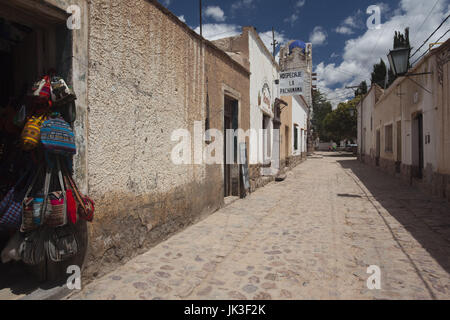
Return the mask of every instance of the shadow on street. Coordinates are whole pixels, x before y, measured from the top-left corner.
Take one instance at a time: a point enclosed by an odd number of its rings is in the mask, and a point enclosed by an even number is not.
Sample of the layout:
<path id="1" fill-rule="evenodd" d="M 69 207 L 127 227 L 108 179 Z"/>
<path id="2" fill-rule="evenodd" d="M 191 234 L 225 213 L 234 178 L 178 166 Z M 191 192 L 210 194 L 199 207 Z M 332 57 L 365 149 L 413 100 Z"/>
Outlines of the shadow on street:
<path id="1" fill-rule="evenodd" d="M 356 177 L 360 180 L 379 204 L 409 232 L 421 245 L 441 266 L 445 270 L 450 273 L 450 204 L 444 199 L 439 199 L 433 198 L 410 186 L 398 179 L 367 165 L 361 163 L 355 159 L 350 160 L 339 160 L 337 161 L 344 169 L 351 170 Z"/>

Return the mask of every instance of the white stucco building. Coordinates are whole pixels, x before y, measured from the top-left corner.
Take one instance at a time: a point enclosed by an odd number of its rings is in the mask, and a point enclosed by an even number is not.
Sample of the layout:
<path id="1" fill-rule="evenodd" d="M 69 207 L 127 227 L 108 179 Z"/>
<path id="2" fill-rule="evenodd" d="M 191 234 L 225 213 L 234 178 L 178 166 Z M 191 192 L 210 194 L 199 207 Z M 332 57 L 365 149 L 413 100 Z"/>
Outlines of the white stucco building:
<path id="1" fill-rule="evenodd" d="M 272 161 L 279 159 L 279 136 L 274 131 L 275 104 L 279 94 L 279 88 L 275 81 L 279 79 L 279 66 L 260 38 L 254 27 L 244 27 L 242 33 L 238 36 L 220 39 L 212 42 L 226 52 L 234 59 L 249 68 L 250 72 L 250 129 L 259 134 L 254 134 L 249 137 L 249 164 L 259 164 L 270 165 Z"/>
<path id="2" fill-rule="evenodd" d="M 301 155 L 307 152 L 307 141 L 308 119 L 308 104 L 303 96 L 294 96 L 292 99 L 292 119 L 293 137 L 291 147 L 292 145 L 292 155 L 297 156 Z M 286 101 L 283 97 L 282 99 Z"/>

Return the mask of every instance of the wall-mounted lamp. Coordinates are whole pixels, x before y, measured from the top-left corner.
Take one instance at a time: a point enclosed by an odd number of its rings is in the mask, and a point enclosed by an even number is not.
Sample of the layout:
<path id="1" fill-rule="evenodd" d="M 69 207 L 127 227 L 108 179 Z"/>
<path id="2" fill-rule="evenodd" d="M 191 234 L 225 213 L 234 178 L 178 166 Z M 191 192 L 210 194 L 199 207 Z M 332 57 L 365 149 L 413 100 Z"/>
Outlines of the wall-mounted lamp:
<path id="1" fill-rule="evenodd" d="M 410 46 L 406 48 L 400 48 L 391 50 L 387 56 L 392 70 L 395 76 L 404 76 L 408 78 L 430 94 L 433 93 L 409 77 L 412 76 L 417 76 L 421 75 L 432 74 L 432 72 L 416 73 L 408 73 L 409 62 L 411 49 Z"/>

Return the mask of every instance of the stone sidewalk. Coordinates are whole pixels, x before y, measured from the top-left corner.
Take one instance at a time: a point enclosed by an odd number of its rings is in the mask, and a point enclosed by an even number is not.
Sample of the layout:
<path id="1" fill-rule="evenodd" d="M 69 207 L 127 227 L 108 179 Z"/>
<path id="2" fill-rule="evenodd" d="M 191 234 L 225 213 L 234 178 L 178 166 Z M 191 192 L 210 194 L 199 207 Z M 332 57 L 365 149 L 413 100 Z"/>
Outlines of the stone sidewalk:
<path id="1" fill-rule="evenodd" d="M 345 156 L 334 153 L 318 153 L 292 171 L 284 182 L 270 184 L 247 197 L 234 203 L 181 232 L 127 263 L 111 273 L 87 285 L 82 291 L 73 293 L 69 299 L 446 299 L 450 298 L 450 205 L 444 201 L 432 199 L 388 176 Z M 381 267 L 381 290 L 368 290 L 366 283 L 368 278 L 367 269 L 371 264 Z"/>

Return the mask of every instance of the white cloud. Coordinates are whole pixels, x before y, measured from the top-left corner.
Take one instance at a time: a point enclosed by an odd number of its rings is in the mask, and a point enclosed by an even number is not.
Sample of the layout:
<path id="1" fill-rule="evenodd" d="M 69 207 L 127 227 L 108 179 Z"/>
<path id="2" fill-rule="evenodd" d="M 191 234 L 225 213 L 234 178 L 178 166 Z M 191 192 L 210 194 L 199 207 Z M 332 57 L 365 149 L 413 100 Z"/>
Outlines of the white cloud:
<path id="1" fill-rule="evenodd" d="M 325 44 L 327 38 L 327 34 L 324 29 L 320 26 L 316 26 L 313 30 L 310 36 L 309 40 L 312 44 L 317 46 Z"/>
<path id="2" fill-rule="evenodd" d="M 213 19 L 216 21 L 221 22 L 225 21 L 226 18 L 223 10 L 218 6 L 209 6 L 205 9 L 204 14 L 205 16 Z"/>
<path id="3" fill-rule="evenodd" d="M 294 6 L 294 12 L 288 17 L 284 19 L 285 24 L 286 23 L 288 23 L 292 26 L 294 26 L 295 22 L 298 20 L 300 11 L 300 8 L 304 6 L 306 2 L 306 0 L 298 0 Z"/>
<path id="4" fill-rule="evenodd" d="M 296 8 L 300 8 L 304 6 L 306 2 L 306 0 L 301 0 L 297 1 L 297 2 L 295 6 Z"/>
<path id="5" fill-rule="evenodd" d="M 249 8 L 253 7 L 254 3 L 253 5 L 254 0 L 239 0 L 235 2 L 234 2 L 231 7 L 231 10 L 236 10 L 244 8 Z"/>
<path id="6" fill-rule="evenodd" d="M 346 41 L 342 57 L 343 61 L 339 64 L 332 63 L 328 64 L 321 62 L 314 68 L 318 75 L 318 85 L 319 89 L 333 97 L 332 101 L 334 105 L 341 101 L 343 96 L 348 92 L 348 98 L 354 94 L 349 90 L 342 90 L 346 86 L 350 86 L 357 85 L 365 79 L 370 86 L 370 75 L 374 64 L 378 62 L 381 58 L 387 63 L 386 55 L 391 48 L 392 50 L 394 32 L 399 31 L 403 32 L 406 27 L 410 27 L 410 41 L 412 47 L 418 48 L 424 41 L 444 19 L 449 10 L 448 4 L 444 1 L 440 2 L 419 31 L 419 28 L 425 20 L 430 12 L 431 7 L 429 2 L 421 0 L 401 0 L 399 7 L 395 9 L 389 9 L 391 16 L 382 15 L 382 25 L 380 30 L 367 30 L 364 34 Z M 430 39 L 429 43 L 435 41 L 447 31 L 450 25 L 450 20 Z M 411 62 L 418 58 L 427 48 L 425 45 L 423 49 L 412 58 Z M 382 12 L 388 10 L 386 6 L 382 8 Z"/>
<path id="7" fill-rule="evenodd" d="M 204 24 L 202 30 L 203 36 L 204 38 L 212 41 L 213 40 L 217 40 L 217 39 L 229 37 L 237 35 L 241 33 L 241 27 L 237 25 L 231 24 Z M 200 27 L 195 27 L 194 31 L 199 34 L 200 32 Z"/>
<path id="8" fill-rule="evenodd" d="M 178 17 L 179 20 L 185 23 L 186 23 L 186 21 L 184 15 L 182 15 Z"/>
<path id="9" fill-rule="evenodd" d="M 343 25 L 346 25 L 350 27 L 356 27 L 357 25 L 356 20 L 355 22 L 356 18 L 354 17 L 350 16 L 346 18 L 343 23 L 345 24 Z"/>
<path id="10" fill-rule="evenodd" d="M 350 35 L 354 33 L 354 32 L 350 27 L 344 26 L 340 26 L 335 29 L 335 32 L 341 34 Z"/>
<path id="11" fill-rule="evenodd" d="M 290 23 L 291 25 L 295 25 L 294 24 L 298 19 L 298 15 L 297 13 L 293 13 L 292 15 L 287 18 L 284 19 L 285 24 L 286 23 Z"/>

